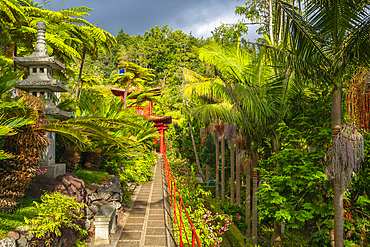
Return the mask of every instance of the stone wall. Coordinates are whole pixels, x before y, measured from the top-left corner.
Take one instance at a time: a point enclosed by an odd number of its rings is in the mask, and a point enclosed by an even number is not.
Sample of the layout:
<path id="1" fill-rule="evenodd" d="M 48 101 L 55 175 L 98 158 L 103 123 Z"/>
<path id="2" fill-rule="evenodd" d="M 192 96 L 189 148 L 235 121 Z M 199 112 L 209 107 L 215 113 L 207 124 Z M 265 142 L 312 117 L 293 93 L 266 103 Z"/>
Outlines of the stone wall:
<path id="1" fill-rule="evenodd" d="M 94 234 L 94 216 L 99 210 L 102 205 L 115 205 L 117 211 L 117 215 L 122 215 L 124 211 L 123 194 L 119 178 L 113 176 L 110 180 L 101 182 L 101 185 L 92 184 L 86 187 L 83 181 L 73 174 L 65 174 L 54 179 L 48 178 L 40 179 L 32 184 L 30 190 L 30 194 L 35 197 L 40 197 L 44 191 L 54 192 L 52 191 L 60 190 L 62 194 L 71 197 L 75 197 L 76 201 L 85 203 L 89 206 L 85 210 L 86 218 L 84 224 L 89 233 L 89 237 Z M 35 241 L 34 236 L 30 233 L 28 228 L 22 226 L 9 232 L 7 239 L 0 240 L 0 247 L 26 247 L 30 246 L 29 241 Z M 79 237 L 63 228 L 61 237 L 52 243 L 51 247 L 67 246 L 74 242 Z"/>

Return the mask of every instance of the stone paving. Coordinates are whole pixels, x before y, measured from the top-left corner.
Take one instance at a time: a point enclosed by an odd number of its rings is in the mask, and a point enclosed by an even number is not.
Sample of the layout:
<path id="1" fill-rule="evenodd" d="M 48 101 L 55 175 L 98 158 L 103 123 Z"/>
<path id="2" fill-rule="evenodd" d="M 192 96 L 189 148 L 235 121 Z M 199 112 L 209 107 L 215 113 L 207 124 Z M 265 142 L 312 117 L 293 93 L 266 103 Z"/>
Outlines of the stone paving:
<path id="1" fill-rule="evenodd" d="M 164 198 L 163 182 L 162 169 L 162 165 L 160 161 L 154 168 L 154 173 L 155 175 L 153 180 L 136 188 L 133 194 L 133 205 L 131 209 L 126 212 L 123 221 L 117 225 L 117 232 L 111 236 L 111 245 L 104 245 L 107 247 L 133 247 L 154 246 L 158 247 L 163 246 L 170 246 L 172 241 L 168 241 L 168 234 L 166 228 L 165 219 L 168 217 L 165 215 Z"/>

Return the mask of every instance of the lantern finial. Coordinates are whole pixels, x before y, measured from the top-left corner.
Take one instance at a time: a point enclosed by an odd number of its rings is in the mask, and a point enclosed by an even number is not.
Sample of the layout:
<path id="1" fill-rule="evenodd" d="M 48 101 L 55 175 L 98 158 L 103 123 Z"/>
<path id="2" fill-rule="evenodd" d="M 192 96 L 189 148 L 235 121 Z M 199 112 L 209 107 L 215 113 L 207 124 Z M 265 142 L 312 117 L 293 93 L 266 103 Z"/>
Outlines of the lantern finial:
<path id="1" fill-rule="evenodd" d="M 35 50 L 32 54 L 31 56 L 36 56 L 43 57 L 48 56 L 47 51 L 47 49 L 45 43 L 45 36 L 46 26 L 45 22 L 40 21 L 36 23 L 37 35 L 37 45 L 35 46 Z"/>

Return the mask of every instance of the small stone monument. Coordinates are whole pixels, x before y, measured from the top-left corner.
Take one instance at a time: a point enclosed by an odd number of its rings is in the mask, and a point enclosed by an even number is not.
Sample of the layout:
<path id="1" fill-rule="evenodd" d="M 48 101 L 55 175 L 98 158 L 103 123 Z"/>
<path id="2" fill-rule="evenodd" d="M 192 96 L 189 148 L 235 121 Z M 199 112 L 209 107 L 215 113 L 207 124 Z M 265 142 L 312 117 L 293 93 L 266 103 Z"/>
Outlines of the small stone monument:
<path id="1" fill-rule="evenodd" d="M 37 35 L 37 44 L 34 51 L 30 56 L 24 57 L 14 57 L 14 61 L 18 64 L 28 68 L 29 72 L 29 76 L 24 80 L 18 82 L 16 87 L 29 93 L 37 97 L 45 96 L 48 101 L 45 107 L 45 114 L 52 116 L 55 118 L 70 118 L 70 113 L 59 109 L 53 104 L 52 100 L 54 92 L 68 92 L 68 87 L 60 83 L 59 80 L 51 78 L 53 70 L 61 70 L 65 68 L 65 65 L 53 57 L 50 57 L 47 53 L 47 49 L 45 43 L 45 38 L 46 24 L 40 21 L 36 23 Z M 41 169 L 47 169 L 47 172 L 43 176 L 55 178 L 57 176 L 65 174 L 66 170 L 65 164 L 55 164 L 55 133 L 47 132 L 46 136 L 50 139 L 50 144 L 44 154 L 44 158 L 41 165 Z"/>

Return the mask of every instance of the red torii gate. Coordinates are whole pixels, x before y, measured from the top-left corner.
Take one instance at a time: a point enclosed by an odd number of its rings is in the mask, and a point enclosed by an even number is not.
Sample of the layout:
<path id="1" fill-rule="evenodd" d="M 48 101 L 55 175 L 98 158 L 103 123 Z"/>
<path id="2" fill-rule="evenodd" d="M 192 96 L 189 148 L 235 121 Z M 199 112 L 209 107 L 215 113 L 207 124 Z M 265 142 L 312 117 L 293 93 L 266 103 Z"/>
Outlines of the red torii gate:
<path id="1" fill-rule="evenodd" d="M 161 155 L 166 153 L 165 137 L 165 131 L 167 130 L 168 124 L 172 124 L 172 117 L 168 116 L 163 117 L 159 117 L 153 116 L 153 103 L 151 100 L 147 100 L 149 101 L 149 105 L 147 106 L 139 106 L 135 105 L 131 107 L 136 109 L 136 113 L 141 115 L 144 119 L 148 119 L 150 121 L 154 122 L 154 127 L 157 128 L 160 134 L 160 151 Z M 120 96 L 122 101 L 124 100 L 124 96 L 125 90 L 111 88 L 111 92 L 116 96 Z M 137 91 L 141 91 L 141 89 L 139 88 L 130 88 L 132 89 L 128 92 L 127 96 L 131 94 L 132 92 Z M 152 88 L 154 89 L 149 89 L 148 92 L 161 92 L 161 88 Z M 139 95 L 134 96 L 136 97 L 129 98 L 132 99 L 136 99 Z"/>

